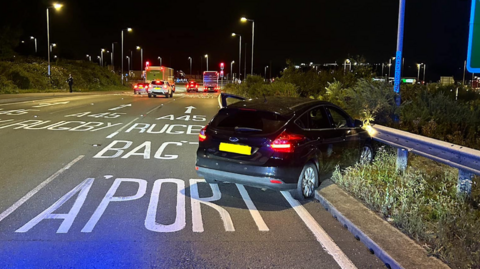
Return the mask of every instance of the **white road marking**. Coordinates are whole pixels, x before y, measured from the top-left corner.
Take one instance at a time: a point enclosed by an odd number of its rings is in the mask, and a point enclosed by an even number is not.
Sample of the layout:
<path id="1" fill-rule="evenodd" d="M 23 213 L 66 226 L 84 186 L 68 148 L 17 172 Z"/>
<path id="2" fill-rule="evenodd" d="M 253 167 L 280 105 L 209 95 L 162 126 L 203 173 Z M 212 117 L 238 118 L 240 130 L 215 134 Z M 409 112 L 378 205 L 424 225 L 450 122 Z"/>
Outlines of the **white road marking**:
<path id="1" fill-rule="evenodd" d="M 193 145 L 197 145 L 200 143 L 198 142 L 189 142 L 189 144 Z"/>
<path id="2" fill-rule="evenodd" d="M 184 229 L 186 225 L 186 211 L 185 202 L 186 198 L 182 191 L 185 190 L 185 181 L 178 179 L 158 179 L 154 183 L 145 221 L 145 226 L 148 230 L 156 232 L 176 232 Z M 176 184 L 177 191 L 176 194 L 177 201 L 176 202 L 176 208 L 175 219 L 174 223 L 167 225 L 161 224 L 156 222 L 156 218 L 159 199 L 159 196 L 161 192 L 161 188 L 164 183 Z"/>
<path id="3" fill-rule="evenodd" d="M 129 125 L 135 121 L 139 119 L 138 117 L 136 118 L 125 125 L 123 126 L 115 132 L 111 134 L 108 136 L 106 137 L 109 138 L 113 138 L 115 136 L 125 128 Z"/>
<path id="4" fill-rule="evenodd" d="M 88 178 L 82 182 L 69 192 L 58 200 L 51 206 L 38 215 L 23 226 L 14 232 L 23 233 L 27 232 L 43 220 L 48 219 L 63 219 L 61 224 L 56 233 L 67 233 L 71 227 L 86 199 L 88 193 L 94 181 L 94 178 Z M 64 214 L 58 214 L 52 213 L 61 207 L 75 195 L 75 194 L 79 193 L 72 207 L 68 213 Z"/>
<path id="5" fill-rule="evenodd" d="M 250 197 L 244 186 L 240 184 L 235 184 L 237 187 L 246 205 L 249 210 L 251 215 L 255 222 L 260 232 L 261 231 L 269 231 L 269 229 L 257 209 Z"/>
<path id="6" fill-rule="evenodd" d="M 115 132 L 106 137 L 107 138 L 112 138 L 118 134 L 118 132 Z"/>
<path id="7" fill-rule="evenodd" d="M 332 256 L 340 267 L 344 269 L 356 269 L 356 267 L 350 260 L 333 241 L 330 237 L 303 206 L 296 200 L 294 199 L 288 191 L 282 191 L 282 195 L 283 195 L 290 205 L 296 212 L 312 233 L 313 233 L 317 240 L 322 246 L 328 254 Z"/>
<path id="8" fill-rule="evenodd" d="M 6 210 L 0 214 L 0 222 L 7 217 L 26 202 L 39 191 L 48 184 L 56 178 L 62 173 L 66 170 L 67 170 L 77 162 L 81 160 L 84 156 L 85 155 L 80 155 L 75 159 L 62 168 L 52 175 L 29 192 L 19 200 Z"/>
<path id="9" fill-rule="evenodd" d="M 112 175 L 104 175 L 105 180 L 106 179 L 109 179 L 113 177 Z"/>
<path id="10" fill-rule="evenodd" d="M 191 106 L 185 108 L 188 109 L 184 112 L 187 114 L 191 113 L 192 111 L 192 109 L 197 109 L 195 107 Z"/>
<path id="11" fill-rule="evenodd" d="M 162 104 L 158 106 L 147 112 L 146 115 L 147 115 L 160 107 L 161 107 L 164 105 Z"/>
<path id="12" fill-rule="evenodd" d="M 221 199 L 221 193 L 217 184 L 209 184 L 211 188 L 213 196 L 200 198 L 197 184 L 201 182 L 205 182 L 205 179 L 190 179 L 191 204 L 192 216 L 192 228 L 193 232 L 203 232 L 204 230 L 202 217 L 201 210 L 201 204 L 207 205 L 214 209 L 219 213 L 224 225 L 225 230 L 231 232 L 235 231 L 233 223 L 229 213 L 223 208 L 211 202 L 216 201 Z"/>
<path id="13" fill-rule="evenodd" d="M 125 105 L 121 105 L 117 107 L 109 109 L 111 111 L 118 110 L 126 107 L 130 107 L 133 105 L 129 104 L 123 104 Z"/>
<path id="14" fill-rule="evenodd" d="M 146 192 L 147 185 L 147 181 L 142 179 L 124 178 L 117 178 L 112 185 L 91 217 L 87 223 L 81 231 L 81 232 L 86 233 L 92 232 L 94 228 L 105 211 L 110 202 L 117 202 L 130 201 L 138 199 L 144 196 Z M 114 196 L 117 190 L 122 182 L 131 182 L 138 183 L 138 189 L 136 194 L 131 196 Z"/>

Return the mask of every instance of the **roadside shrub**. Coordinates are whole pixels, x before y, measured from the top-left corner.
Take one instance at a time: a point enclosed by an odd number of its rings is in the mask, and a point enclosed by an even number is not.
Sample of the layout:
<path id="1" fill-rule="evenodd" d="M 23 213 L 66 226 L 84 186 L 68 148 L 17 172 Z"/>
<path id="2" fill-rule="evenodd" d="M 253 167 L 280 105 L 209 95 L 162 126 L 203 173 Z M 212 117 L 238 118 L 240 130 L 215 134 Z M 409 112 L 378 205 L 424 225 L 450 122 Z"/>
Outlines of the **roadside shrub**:
<path id="1" fill-rule="evenodd" d="M 396 157 L 394 153 L 382 148 L 377 154 L 375 161 L 371 164 L 354 166 L 341 171 L 337 168 L 333 175 L 332 180 L 359 199 L 363 201 L 372 209 L 379 212 L 389 221 L 426 248 L 429 253 L 438 257 L 446 262 L 453 268 L 478 268 L 480 264 L 480 231 L 477 226 L 480 221 L 480 213 L 478 209 L 479 197 L 474 195 L 471 199 L 457 195 L 456 189 L 457 181 L 457 174 L 455 169 L 442 165 L 421 157 L 413 156 L 410 160 L 412 164 L 403 175 L 396 172 Z M 474 187 L 480 181 L 476 178 L 474 182 Z"/>

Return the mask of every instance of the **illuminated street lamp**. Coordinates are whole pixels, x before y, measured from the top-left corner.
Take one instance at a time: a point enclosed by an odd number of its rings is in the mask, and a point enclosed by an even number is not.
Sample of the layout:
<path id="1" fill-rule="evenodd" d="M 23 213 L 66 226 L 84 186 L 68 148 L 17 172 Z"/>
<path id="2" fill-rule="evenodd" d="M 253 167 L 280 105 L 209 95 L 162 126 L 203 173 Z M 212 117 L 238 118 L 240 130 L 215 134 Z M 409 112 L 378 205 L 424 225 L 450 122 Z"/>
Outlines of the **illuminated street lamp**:
<path id="1" fill-rule="evenodd" d="M 245 22 L 249 21 L 252 22 L 252 45 L 251 62 L 251 75 L 253 75 L 254 57 L 253 59 L 254 55 L 254 20 L 248 19 L 246 17 L 242 17 L 241 20 L 241 22 Z"/>
<path id="2" fill-rule="evenodd" d="M 50 53 L 54 52 L 53 51 L 53 48 L 57 46 L 56 43 L 52 43 L 50 46 Z"/>
<path id="3" fill-rule="evenodd" d="M 123 58 L 124 56 L 124 31 L 131 32 L 132 30 L 132 28 L 128 28 L 126 29 L 122 29 L 121 32 L 121 58 L 122 62 L 121 66 L 122 76 L 121 74 L 122 81 L 122 85 L 124 85 L 124 73 L 123 75 L 124 68 L 123 70 L 124 62 Z"/>
<path id="4" fill-rule="evenodd" d="M 31 36 L 30 39 L 33 40 L 34 40 L 35 44 L 35 53 L 37 53 L 37 39 L 35 37 Z"/>
<path id="5" fill-rule="evenodd" d="M 347 58 L 344 62 L 344 73 L 346 73 L 346 66 L 349 65 L 349 71 L 351 71 L 351 61 L 348 59 Z"/>
<path id="6" fill-rule="evenodd" d="M 99 60 L 99 65 L 101 65 L 101 57 L 99 56 L 97 56 L 98 62 Z"/>
<path id="7" fill-rule="evenodd" d="M 233 65 L 235 62 L 236 61 L 232 61 L 231 63 L 231 67 L 232 81 L 233 79 Z"/>
<path id="8" fill-rule="evenodd" d="M 265 79 L 267 79 L 267 75 L 266 74 L 267 70 L 269 67 L 270 66 L 265 66 Z"/>
<path id="9" fill-rule="evenodd" d="M 143 48 L 142 48 L 139 46 L 137 46 L 136 49 L 139 50 L 140 50 L 141 54 L 141 70 L 142 72 L 144 71 L 143 67 L 144 69 L 143 64 Z"/>
<path id="10" fill-rule="evenodd" d="M 105 51 L 106 50 L 102 48 L 101 51 L 101 65 L 103 68 L 104 64 L 104 59 L 103 55 Z"/>
<path id="11" fill-rule="evenodd" d="M 59 10 L 61 9 L 63 5 L 58 3 L 53 4 L 55 5 L 46 8 L 47 29 L 47 42 L 48 60 L 48 76 L 51 76 L 51 72 L 50 55 L 50 43 L 49 26 L 49 9 L 52 8 L 53 8 L 58 11 Z"/>
<path id="12" fill-rule="evenodd" d="M 204 58 L 205 57 L 206 58 L 206 62 L 207 70 L 205 71 L 208 71 L 209 70 L 208 65 L 208 54 L 205 54 Z"/>
<path id="13" fill-rule="evenodd" d="M 190 63 L 190 75 L 192 75 L 192 57 L 188 57 L 188 59 Z"/>
<path id="14" fill-rule="evenodd" d="M 420 78 L 420 72 L 421 66 L 424 64 L 422 63 L 418 64 L 417 65 L 418 72 L 417 77 L 417 81 L 421 81 L 419 80 Z"/>
<path id="15" fill-rule="evenodd" d="M 162 66 L 162 59 L 159 55 L 157 59 L 159 60 L 160 66 Z"/>
<path id="16" fill-rule="evenodd" d="M 91 56 L 87 54 L 86 57 L 87 58 L 88 58 L 91 63 Z"/>
<path id="17" fill-rule="evenodd" d="M 238 34 L 239 38 L 239 62 L 238 64 L 239 68 L 238 79 L 240 79 L 241 67 L 241 54 L 242 48 L 241 50 L 242 44 L 241 46 L 242 42 L 242 37 L 243 36 L 239 35 Z M 237 33 L 232 33 L 232 36 L 236 36 L 238 35 L 236 34 Z"/>

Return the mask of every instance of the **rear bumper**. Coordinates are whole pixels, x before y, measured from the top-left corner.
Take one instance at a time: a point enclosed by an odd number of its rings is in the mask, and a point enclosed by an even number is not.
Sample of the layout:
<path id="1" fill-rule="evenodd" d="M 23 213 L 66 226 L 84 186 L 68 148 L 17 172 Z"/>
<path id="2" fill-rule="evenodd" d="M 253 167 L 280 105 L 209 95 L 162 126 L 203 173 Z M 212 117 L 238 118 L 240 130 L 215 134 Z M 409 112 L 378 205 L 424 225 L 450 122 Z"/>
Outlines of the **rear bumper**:
<path id="1" fill-rule="evenodd" d="M 153 90 L 149 90 L 148 93 L 153 94 L 167 94 L 168 92 L 168 90 L 158 89 L 151 89 Z"/>
<path id="2" fill-rule="evenodd" d="M 259 188 L 266 188 L 279 191 L 292 189 L 296 188 L 297 184 L 291 183 L 286 183 L 279 179 L 270 177 L 262 177 L 240 174 L 222 171 L 203 167 L 198 167 L 197 172 L 198 175 L 210 181 L 215 181 L 232 183 L 236 183 Z M 272 183 L 271 180 L 280 181 L 280 184 L 276 183 Z"/>

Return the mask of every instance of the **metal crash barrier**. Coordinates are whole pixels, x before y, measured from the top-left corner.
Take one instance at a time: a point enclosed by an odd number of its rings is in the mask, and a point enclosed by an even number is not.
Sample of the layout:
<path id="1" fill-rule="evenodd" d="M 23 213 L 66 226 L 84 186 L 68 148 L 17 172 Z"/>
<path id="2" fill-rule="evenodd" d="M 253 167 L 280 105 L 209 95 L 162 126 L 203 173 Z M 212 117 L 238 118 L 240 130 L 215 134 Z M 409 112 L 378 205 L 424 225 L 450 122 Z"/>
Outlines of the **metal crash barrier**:
<path id="1" fill-rule="evenodd" d="M 405 171 L 408 160 L 408 153 L 410 152 L 450 166 L 457 168 L 459 172 L 458 177 L 457 192 L 462 192 L 469 195 L 471 192 L 472 180 L 474 175 L 480 175 L 480 151 L 473 149 L 430 138 L 391 128 L 379 125 L 375 125 L 368 128 L 374 140 L 397 148 L 397 170 Z"/>

